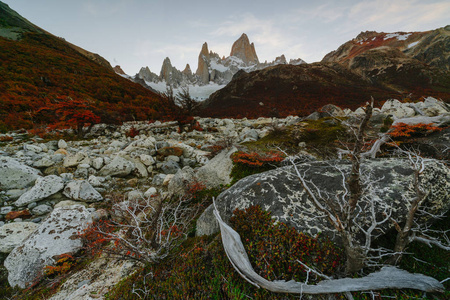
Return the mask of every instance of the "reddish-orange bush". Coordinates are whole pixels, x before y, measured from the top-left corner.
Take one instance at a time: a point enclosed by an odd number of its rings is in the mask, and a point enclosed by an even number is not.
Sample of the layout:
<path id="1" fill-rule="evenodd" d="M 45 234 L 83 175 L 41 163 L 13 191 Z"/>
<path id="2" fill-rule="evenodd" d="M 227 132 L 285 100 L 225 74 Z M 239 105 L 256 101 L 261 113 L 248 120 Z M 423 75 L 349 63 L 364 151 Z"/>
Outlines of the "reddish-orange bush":
<path id="1" fill-rule="evenodd" d="M 263 154 L 260 154 L 256 152 L 246 153 L 247 152 L 238 151 L 233 154 L 231 158 L 232 158 L 233 162 L 237 164 L 241 164 L 253 167 L 260 167 L 264 165 L 270 163 L 278 163 L 284 160 L 284 154 L 279 151 L 270 151 Z"/>
<path id="2" fill-rule="evenodd" d="M 126 132 L 126 136 L 129 137 L 133 138 L 140 134 L 139 130 L 137 130 L 134 126 L 132 127 Z"/>
<path id="3" fill-rule="evenodd" d="M 429 124 L 420 123 L 418 124 L 412 125 L 404 123 L 399 123 L 392 126 L 392 131 L 389 132 L 389 135 L 394 138 L 407 138 L 424 136 L 437 131 L 441 131 L 442 129 L 433 125 Z"/>

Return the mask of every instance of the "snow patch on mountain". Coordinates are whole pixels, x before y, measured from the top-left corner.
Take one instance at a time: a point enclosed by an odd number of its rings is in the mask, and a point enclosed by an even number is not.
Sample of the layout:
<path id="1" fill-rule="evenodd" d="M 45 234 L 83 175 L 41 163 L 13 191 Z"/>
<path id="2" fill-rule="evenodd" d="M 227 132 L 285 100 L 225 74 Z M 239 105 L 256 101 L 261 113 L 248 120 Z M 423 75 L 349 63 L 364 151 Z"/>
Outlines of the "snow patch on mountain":
<path id="1" fill-rule="evenodd" d="M 211 94 L 226 86 L 225 85 L 221 85 L 211 82 L 206 85 L 200 85 L 196 84 L 194 85 L 188 85 L 185 87 L 181 87 L 173 88 L 174 96 L 183 91 L 182 89 L 187 87 L 191 96 L 193 100 L 201 101 L 206 100 Z M 155 90 L 161 93 L 166 92 L 168 86 L 165 81 L 155 82 L 145 81 L 146 84 Z"/>

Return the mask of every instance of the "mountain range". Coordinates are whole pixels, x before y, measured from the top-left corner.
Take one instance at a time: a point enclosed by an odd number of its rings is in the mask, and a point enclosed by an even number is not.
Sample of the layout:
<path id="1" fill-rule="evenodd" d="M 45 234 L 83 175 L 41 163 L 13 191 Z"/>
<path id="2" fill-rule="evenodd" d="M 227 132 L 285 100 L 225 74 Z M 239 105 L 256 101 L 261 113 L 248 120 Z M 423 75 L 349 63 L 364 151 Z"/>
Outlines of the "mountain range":
<path id="1" fill-rule="evenodd" d="M 210 85 L 210 88 L 202 89 L 203 93 L 194 92 L 194 97 L 200 100 L 204 100 L 214 91 L 221 88 L 230 82 L 234 75 L 240 70 L 244 70 L 250 72 L 281 64 L 286 64 L 297 65 L 307 63 L 301 59 L 291 59 L 288 63 L 284 55 L 278 56 L 273 62 L 260 62 L 257 56 L 254 43 L 250 43 L 248 36 L 244 32 L 232 45 L 229 57 L 220 57 L 217 53 L 210 51 L 206 42 L 202 46 L 198 59 L 197 69 L 194 73 L 188 63 L 183 71 L 181 71 L 172 66 L 169 56 L 164 60 L 159 75 L 150 71 L 149 67 L 144 67 L 133 77 L 131 77 L 132 80 L 150 88 L 162 92 L 166 91 L 166 86 L 170 86 L 175 89 L 188 86 L 201 86 Z M 211 88 L 212 84 L 216 88 Z"/>

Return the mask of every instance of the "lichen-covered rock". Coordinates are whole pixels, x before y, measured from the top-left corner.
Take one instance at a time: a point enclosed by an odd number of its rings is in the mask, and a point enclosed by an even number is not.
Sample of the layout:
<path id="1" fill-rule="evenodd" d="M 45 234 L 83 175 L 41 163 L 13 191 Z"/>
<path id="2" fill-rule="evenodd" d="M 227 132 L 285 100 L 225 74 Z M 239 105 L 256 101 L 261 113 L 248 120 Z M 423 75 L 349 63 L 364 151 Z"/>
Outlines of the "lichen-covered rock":
<path id="1" fill-rule="evenodd" d="M 168 185 L 168 190 L 169 194 L 176 195 L 180 195 L 184 194 L 191 185 L 191 184 L 195 182 L 195 175 L 194 171 L 191 167 L 187 166 L 177 172 L 171 180 Z"/>
<path id="2" fill-rule="evenodd" d="M 220 195 L 216 200 L 216 204 L 224 221 L 228 221 L 235 209 L 244 209 L 253 205 L 259 205 L 265 210 L 270 211 L 275 219 L 293 226 L 301 231 L 314 235 L 321 231 L 333 237 L 335 232 L 328 222 L 311 202 L 293 171 L 293 167 L 289 166 L 246 177 L 241 180 Z M 372 185 L 370 198 L 375 200 L 378 216 L 382 219 L 383 204 L 392 210 L 392 218 L 400 223 L 404 218 L 409 202 L 415 195 L 413 185 L 414 171 L 407 160 L 397 159 L 377 159 L 364 162 L 361 167 L 363 174 L 370 174 Z M 335 166 L 342 170 L 343 174 L 348 174 L 351 166 L 348 161 L 325 161 L 321 162 L 310 162 L 299 165 L 300 171 L 305 174 L 305 180 L 314 182 L 323 194 L 336 204 L 336 198 L 342 197 L 345 192 L 342 185 L 344 181 L 341 172 Z M 427 193 L 426 205 L 433 213 L 444 213 L 450 209 L 450 196 L 448 192 L 450 188 L 450 169 L 437 161 L 429 161 L 421 177 L 421 186 Z M 210 205 L 197 221 L 197 235 L 217 233 L 218 228 Z M 360 201 L 361 218 L 365 218 L 368 211 L 368 201 Z M 390 221 L 383 224 L 384 230 L 393 225 Z M 361 219 L 360 223 L 365 223 L 365 220 Z"/>
<path id="3" fill-rule="evenodd" d="M 12 158 L 4 156 L 0 156 L 0 189 L 4 190 L 17 189 L 21 189 L 33 185 L 37 178 L 39 178 L 39 171 L 35 169 L 29 167 L 20 163 L 16 160 Z"/>
<path id="4" fill-rule="evenodd" d="M 32 233 L 37 229 L 39 225 L 32 222 L 15 222 L 9 223 L 4 225 L 0 227 L 0 252 L 5 253 L 9 253 L 16 247 L 20 244 Z"/>
<path id="5" fill-rule="evenodd" d="M 19 207 L 24 206 L 30 203 L 38 201 L 46 198 L 62 190 L 64 187 L 63 179 L 61 177 L 54 175 L 50 175 L 45 177 L 41 177 L 36 180 L 36 184 L 28 191 L 19 197 L 19 199 L 14 204 Z"/>
<path id="6" fill-rule="evenodd" d="M 99 171 L 99 175 L 102 176 L 111 176 L 124 177 L 128 175 L 135 169 L 135 165 L 130 161 L 120 156 L 116 156 L 112 161 L 107 164 Z"/>
<path id="7" fill-rule="evenodd" d="M 180 168 L 179 164 L 173 161 L 165 161 L 161 166 L 161 171 L 165 174 L 174 174 L 178 172 L 181 168 Z"/>
<path id="8" fill-rule="evenodd" d="M 68 183 L 64 189 L 63 194 L 69 198 L 75 200 L 89 202 L 95 202 L 103 200 L 103 198 L 99 192 L 93 188 L 89 182 L 85 180 L 77 180 Z"/>
<path id="9" fill-rule="evenodd" d="M 18 286 L 23 289 L 28 286 L 42 273 L 44 266 L 55 264 L 54 257 L 66 253 L 75 253 L 81 249 L 82 243 L 78 236 L 78 232 L 82 231 L 92 219 L 90 214 L 87 209 L 80 205 L 65 207 L 55 209 L 49 217 L 24 241 L 20 245 L 13 249 L 6 259 L 4 265 L 8 271 L 8 278 L 9 284 L 13 287 Z"/>

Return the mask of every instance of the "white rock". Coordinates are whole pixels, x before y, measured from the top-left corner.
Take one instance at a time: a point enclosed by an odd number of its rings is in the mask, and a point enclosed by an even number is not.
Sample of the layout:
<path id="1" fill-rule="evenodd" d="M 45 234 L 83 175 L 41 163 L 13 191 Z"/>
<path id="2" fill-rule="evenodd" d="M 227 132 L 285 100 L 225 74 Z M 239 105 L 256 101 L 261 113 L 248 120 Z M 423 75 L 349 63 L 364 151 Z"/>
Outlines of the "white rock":
<path id="1" fill-rule="evenodd" d="M 60 139 L 58 142 L 58 148 L 61 149 L 66 149 L 68 145 L 67 144 L 63 139 Z"/>
<path id="2" fill-rule="evenodd" d="M 29 167 L 20 163 L 16 160 L 10 157 L 0 156 L 0 188 L 3 190 L 17 189 L 21 189 L 29 186 L 33 184 L 39 176 L 39 171 L 35 169 Z"/>
<path id="3" fill-rule="evenodd" d="M 14 204 L 19 207 L 24 206 L 30 203 L 38 201 L 46 198 L 62 190 L 64 187 L 63 179 L 61 177 L 54 175 L 49 175 L 49 176 L 38 178 L 35 185 L 28 191 L 19 197 L 19 199 Z"/>
<path id="4" fill-rule="evenodd" d="M 234 147 L 230 150 L 224 150 L 212 159 L 206 164 L 197 170 L 196 177 L 198 181 L 204 184 L 209 188 L 217 187 L 221 185 L 225 185 L 230 183 L 231 181 L 230 173 L 233 165 L 230 156 L 238 150 Z"/>
<path id="5" fill-rule="evenodd" d="M 95 202 L 103 200 L 103 198 L 99 192 L 95 190 L 89 182 L 85 180 L 74 180 L 76 181 L 69 182 L 64 189 L 63 194 L 69 198 L 75 200 L 89 202 Z"/>
<path id="6" fill-rule="evenodd" d="M 44 204 L 41 204 L 32 209 L 32 213 L 35 215 L 39 216 L 47 214 L 51 212 L 52 211 L 52 207 L 49 206 Z"/>
<path id="7" fill-rule="evenodd" d="M 40 168 L 50 167 L 51 166 L 55 164 L 56 163 L 47 157 L 44 157 L 39 160 L 34 162 L 33 165 L 33 167 Z"/>
<path id="8" fill-rule="evenodd" d="M 142 192 L 138 190 L 132 190 L 134 191 L 130 191 L 127 196 L 128 201 L 133 201 L 143 199 L 144 196 Z"/>
<path id="9" fill-rule="evenodd" d="M 116 156 L 110 163 L 106 165 L 99 171 L 99 175 L 104 176 L 111 176 L 124 177 L 128 175 L 136 168 L 134 164 L 130 161 L 122 157 L 118 156 Z"/>
<path id="10" fill-rule="evenodd" d="M 85 207 L 87 207 L 87 204 L 83 202 L 74 201 L 70 200 L 63 200 L 65 201 L 58 202 L 54 207 L 54 209 L 62 207 L 67 207 L 75 205 L 81 205 Z"/>
<path id="11" fill-rule="evenodd" d="M 149 197 L 157 195 L 157 189 L 155 187 L 151 187 L 144 193 L 144 197 L 146 198 L 150 198 Z"/>
<path id="12" fill-rule="evenodd" d="M 92 167 L 98 170 L 102 168 L 104 162 L 102 157 L 98 157 L 92 160 Z"/>
<path id="13" fill-rule="evenodd" d="M 67 155 L 64 159 L 63 166 L 66 167 L 74 167 L 81 163 L 87 156 L 86 153 L 82 152 L 78 152 L 75 154 L 71 154 Z"/>
<path id="14" fill-rule="evenodd" d="M 165 177 L 162 185 L 164 186 L 168 186 L 171 181 L 175 175 L 176 174 L 167 174 L 166 177 Z"/>
<path id="15" fill-rule="evenodd" d="M 431 117 L 436 116 L 447 113 L 450 111 L 448 107 L 445 103 L 436 99 L 432 97 L 427 97 L 423 103 L 421 109 L 426 115 Z"/>
<path id="16" fill-rule="evenodd" d="M 89 175 L 88 181 L 92 186 L 97 187 L 101 186 L 105 183 L 106 179 L 103 177 L 99 177 L 92 175 L 90 177 Z"/>
<path id="17" fill-rule="evenodd" d="M 142 163 L 147 166 L 150 166 L 156 163 L 155 159 L 150 155 L 145 154 L 141 154 L 139 157 Z"/>
<path id="18" fill-rule="evenodd" d="M 8 271 L 8 278 L 9 284 L 13 287 L 18 286 L 21 288 L 25 288 L 31 284 L 42 272 L 45 265 L 54 265 L 55 261 L 53 257 L 66 253 L 74 253 L 80 250 L 83 245 L 77 234 L 87 227 L 88 223 L 92 222 L 91 216 L 87 209 L 80 205 L 75 206 L 65 207 L 55 209 L 49 217 L 23 242 L 18 247 L 14 248 L 5 261 L 4 265 Z"/>
<path id="19" fill-rule="evenodd" d="M 19 245 L 32 233 L 40 226 L 32 222 L 21 222 L 19 223 L 9 223 L 4 225 L 0 227 L 0 253 L 10 253 L 13 249 Z"/>
<path id="20" fill-rule="evenodd" d="M 33 152 L 38 153 L 42 152 L 42 148 L 38 146 L 34 145 L 27 144 L 23 144 L 25 145 L 23 146 L 24 150 L 28 151 L 32 151 Z"/>

